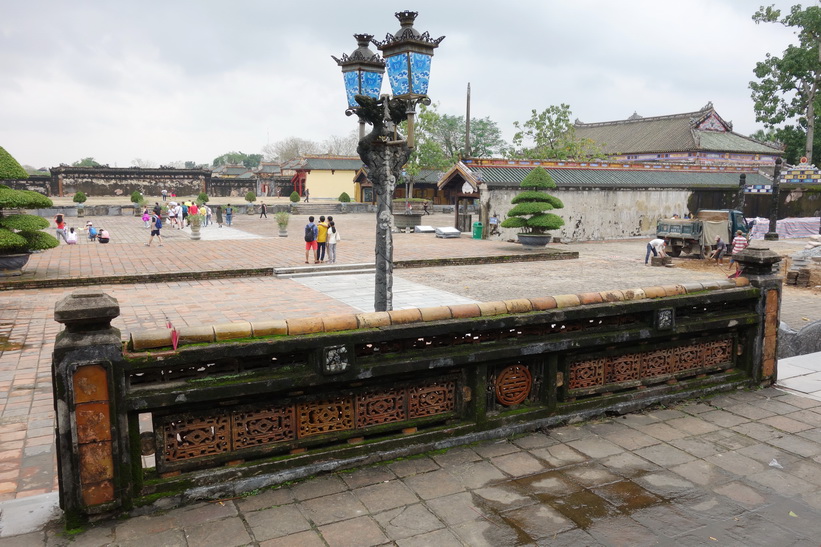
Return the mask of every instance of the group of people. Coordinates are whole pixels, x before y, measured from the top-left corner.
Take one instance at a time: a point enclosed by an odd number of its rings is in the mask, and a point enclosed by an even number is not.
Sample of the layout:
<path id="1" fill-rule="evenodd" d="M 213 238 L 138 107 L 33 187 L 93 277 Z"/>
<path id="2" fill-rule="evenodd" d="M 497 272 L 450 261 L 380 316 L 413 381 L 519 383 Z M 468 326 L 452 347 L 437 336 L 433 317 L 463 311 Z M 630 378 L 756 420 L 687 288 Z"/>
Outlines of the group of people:
<path id="1" fill-rule="evenodd" d="M 63 214 L 57 214 L 54 218 L 56 229 L 56 234 L 58 241 L 61 239 L 68 245 L 76 245 L 78 240 L 78 233 L 74 227 L 68 227 Z M 108 231 L 103 228 L 97 228 L 93 226 L 93 222 L 87 221 L 84 231 L 89 242 L 96 241 L 103 244 L 107 244 L 110 240 L 110 235 Z"/>
<path id="2" fill-rule="evenodd" d="M 331 264 L 336 263 L 336 247 L 341 238 L 332 216 L 320 216 L 318 225 L 314 223 L 315 217 L 309 216 L 309 221 L 305 227 L 305 263 L 309 264 L 309 253 L 313 250 L 313 264 L 319 264 L 327 262 Z"/>
<path id="3" fill-rule="evenodd" d="M 728 244 L 722 240 L 720 235 L 716 236 L 715 243 L 712 248 L 709 258 L 714 260 L 718 264 L 723 264 L 723 259 L 729 248 L 730 252 L 730 265 L 735 263 L 736 269 L 734 276 L 739 274 L 739 269 L 738 264 L 732 257 L 749 246 L 749 235 L 745 236 L 742 230 L 737 230 L 733 240 Z M 666 239 L 656 238 L 648 242 L 646 249 L 645 265 L 648 264 L 651 252 L 654 257 L 666 257 L 665 249 L 668 242 Z"/>

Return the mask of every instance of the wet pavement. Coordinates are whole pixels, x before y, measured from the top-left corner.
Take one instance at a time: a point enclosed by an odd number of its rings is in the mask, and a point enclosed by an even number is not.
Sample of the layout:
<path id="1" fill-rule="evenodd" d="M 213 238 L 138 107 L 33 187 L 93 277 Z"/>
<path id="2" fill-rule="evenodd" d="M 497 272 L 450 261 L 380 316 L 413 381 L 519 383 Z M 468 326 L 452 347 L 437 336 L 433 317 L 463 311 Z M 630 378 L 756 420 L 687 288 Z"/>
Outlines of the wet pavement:
<path id="1" fill-rule="evenodd" d="M 245 498 L 176 509 L 163 514 L 100 526 L 76 537 L 77 545 L 133 544 L 152 536 L 140 544 L 221 545 L 375 545 L 393 542 L 398 545 L 632 544 L 657 541 L 687 544 L 770 544 L 769 538 L 794 538 L 778 544 L 819 544 L 819 481 L 821 477 L 821 401 L 770 389 L 752 393 L 742 392 L 680 407 L 560 429 L 335 475 Z M 53 321 L 53 306 L 74 288 L 0 291 L 0 538 L 0 546 L 57 544 L 64 540 L 54 531 L 15 535 L 26 529 L 10 527 L 15 511 L 39 515 L 53 506 L 56 486 L 50 365 L 53 342 L 61 326 Z M 643 266 L 643 240 L 555 246 L 580 252 L 580 260 L 436 267 L 395 271 L 396 308 L 636 287 L 723 278 L 725 271 L 690 271 L 683 267 L 659 268 Z M 124 332 L 164 326 L 169 319 L 176 326 L 295 317 L 372 309 L 372 275 L 321 276 L 291 279 L 267 277 L 98 286 L 121 302 L 121 315 L 113 323 Z M 274 221 L 240 217 L 232 230 L 215 228 L 200 242 L 191 241 L 183 232 L 170 233 L 162 249 L 141 245 L 148 234 L 137 217 L 107 217 L 104 221 L 115 239 L 108 246 L 85 243 L 43 254 L 32 267 L 37 276 L 85 276 L 97 271 L 192 271 L 209 268 L 303 265 L 300 216 L 292 219 L 290 238 L 278 238 Z M 396 234 L 396 258 L 465 257 L 522 252 L 518 245 L 499 241 L 441 240 L 430 234 Z M 373 261 L 372 215 L 342 215 L 336 219 L 343 236 L 340 264 Z M 785 288 L 781 318 L 795 329 L 821 317 L 821 296 L 808 289 Z M 797 394 L 810 393 L 819 372 L 808 358 L 785 369 L 784 383 Z M 767 245 L 785 255 L 801 249 L 804 242 L 787 240 Z M 429 224 L 448 225 L 452 217 L 434 214 Z M 769 467 L 768 453 L 785 469 Z M 741 529 L 761 530 L 743 540 Z M 630 507 L 633 499 L 647 501 L 646 506 Z M 600 453 L 587 446 L 608 447 Z M 656 519 L 670 526 L 652 526 Z"/>

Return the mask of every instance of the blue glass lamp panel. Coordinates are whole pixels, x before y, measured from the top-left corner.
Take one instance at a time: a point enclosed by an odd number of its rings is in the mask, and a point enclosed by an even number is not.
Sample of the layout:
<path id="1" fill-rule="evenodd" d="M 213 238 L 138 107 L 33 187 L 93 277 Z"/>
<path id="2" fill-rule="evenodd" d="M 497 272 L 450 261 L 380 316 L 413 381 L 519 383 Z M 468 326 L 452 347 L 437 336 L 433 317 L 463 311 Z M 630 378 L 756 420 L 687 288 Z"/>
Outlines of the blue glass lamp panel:
<path id="1" fill-rule="evenodd" d="M 343 73 L 348 105 L 350 107 L 354 107 L 358 106 L 354 98 L 359 92 L 358 71 L 351 71 Z"/>
<path id="2" fill-rule="evenodd" d="M 371 72 L 363 71 L 361 81 L 361 94 L 371 98 L 378 99 L 380 95 L 382 86 L 383 74 L 378 72 Z"/>
<path id="3" fill-rule="evenodd" d="M 408 66 L 408 53 L 402 53 L 386 58 L 386 66 L 393 95 L 405 95 L 409 93 Z"/>
<path id="4" fill-rule="evenodd" d="M 411 52 L 411 67 L 413 79 L 413 86 L 412 93 L 421 94 L 427 94 L 429 81 L 432 56 L 416 52 Z"/>

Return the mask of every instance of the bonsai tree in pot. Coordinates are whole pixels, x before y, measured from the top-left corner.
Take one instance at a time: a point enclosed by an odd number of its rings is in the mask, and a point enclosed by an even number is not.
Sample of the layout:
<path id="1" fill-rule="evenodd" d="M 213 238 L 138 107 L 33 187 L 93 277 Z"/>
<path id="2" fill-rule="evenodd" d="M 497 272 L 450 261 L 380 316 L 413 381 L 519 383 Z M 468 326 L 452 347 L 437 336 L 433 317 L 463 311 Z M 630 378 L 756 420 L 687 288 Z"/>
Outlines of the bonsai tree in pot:
<path id="1" fill-rule="evenodd" d="M 141 207 L 144 201 L 143 195 L 137 189 L 130 195 L 130 200 L 134 205 L 134 216 L 140 216 L 142 212 Z"/>
<path id="2" fill-rule="evenodd" d="M 520 228 L 522 232 L 518 234 L 519 241 L 524 245 L 541 247 L 547 244 L 552 237 L 545 232 L 557 229 L 564 225 L 562 218 L 548 211 L 564 208 L 563 202 L 543 190 L 556 188 L 556 184 L 544 168 L 536 167 L 524 177 L 520 185 L 522 189 L 511 201 L 514 206 L 508 213 L 508 217 L 500 225 L 505 228 Z"/>
<path id="3" fill-rule="evenodd" d="M 246 209 L 247 214 L 253 214 L 254 212 L 254 208 L 253 204 L 256 200 L 256 195 L 253 191 L 249 191 L 245 196 L 245 200 L 249 203 L 247 210 Z"/>
<path id="4" fill-rule="evenodd" d="M 78 204 L 77 209 L 77 217 L 84 217 L 84 208 L 83 204 L 87 201 L 87 196 L 81 191 L 79 191 L 74 194 L 73 201 Z"/>
<path id="5" fill-rule="evenodd" d="M 279 237 L 287 237 L 287 228 L 290 218 L 290 214 L 285 211 L 280 211 L 275 214 L 275 218 L 279 228 Z"/>
<path id="6" fill-rule="evenodd" d="M 33 191 L 14 190 L 0 183 L 0 276 L 21 275 L 23 266 L 27 263 L 31 252 L 53 248 L 59 245 L 58 240 L 51 235 L 41 231 L 49 226 L 49 222 L 43 217 L 20 213 L 19 209 L 49 208 L 54 205 L 48 197 Z M 0 180 L 28 178 L 27 172 L 0 146 Z"/>

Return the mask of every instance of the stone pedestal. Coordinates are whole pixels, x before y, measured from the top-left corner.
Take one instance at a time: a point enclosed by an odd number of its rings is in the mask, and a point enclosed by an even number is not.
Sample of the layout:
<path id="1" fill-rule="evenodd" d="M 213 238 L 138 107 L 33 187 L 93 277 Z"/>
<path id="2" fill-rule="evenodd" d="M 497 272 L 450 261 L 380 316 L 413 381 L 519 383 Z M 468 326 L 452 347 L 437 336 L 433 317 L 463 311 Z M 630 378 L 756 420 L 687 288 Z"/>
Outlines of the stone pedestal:
<path id="1" fill-rule="evenodd" d="M 750 246 L 733 256 L 739 264 L 744 278 L 748 279 L 752 286 L 760 289 L 761 293 L 758 306 L 756 310 L 764 319 L 758 330 L 757 337 L 763 342 L 754 345 L 753 368 L 753 374 L 755 379 L 767 385 L 773 384 L 777 379 L 777 356 L 778 332 L 782 286 L 782 281 L 778 273 L 778 267 L 781 257 L 776 253 L 765 247 Z"/>
<path id="2" fill-rule="evenodd" d="M 114 411 L 116 394 L 119 390 L 113 379 L 112 368 L 122 360 L 122 346 L 119 330 L 111 326 L 111 321 L 119 315 L 119 305 L 115 299 L 99 291 L 80 289 L 55 304 L 54 319 L 66 326 L 57 338 L 53 354 L 52 371 L 54 392 L 60 504 L 66 514 L 68 528 L 72 527 L 87 519 L 89 515 L 104 514 L 121 508 L 122 499 L 118 494 L 128 474 L 118 472 L 122 465 L 128 466 L 129 456 L 122 438 L 118 438 L 118 432 L 127 430 L 115 422 Z"/>

